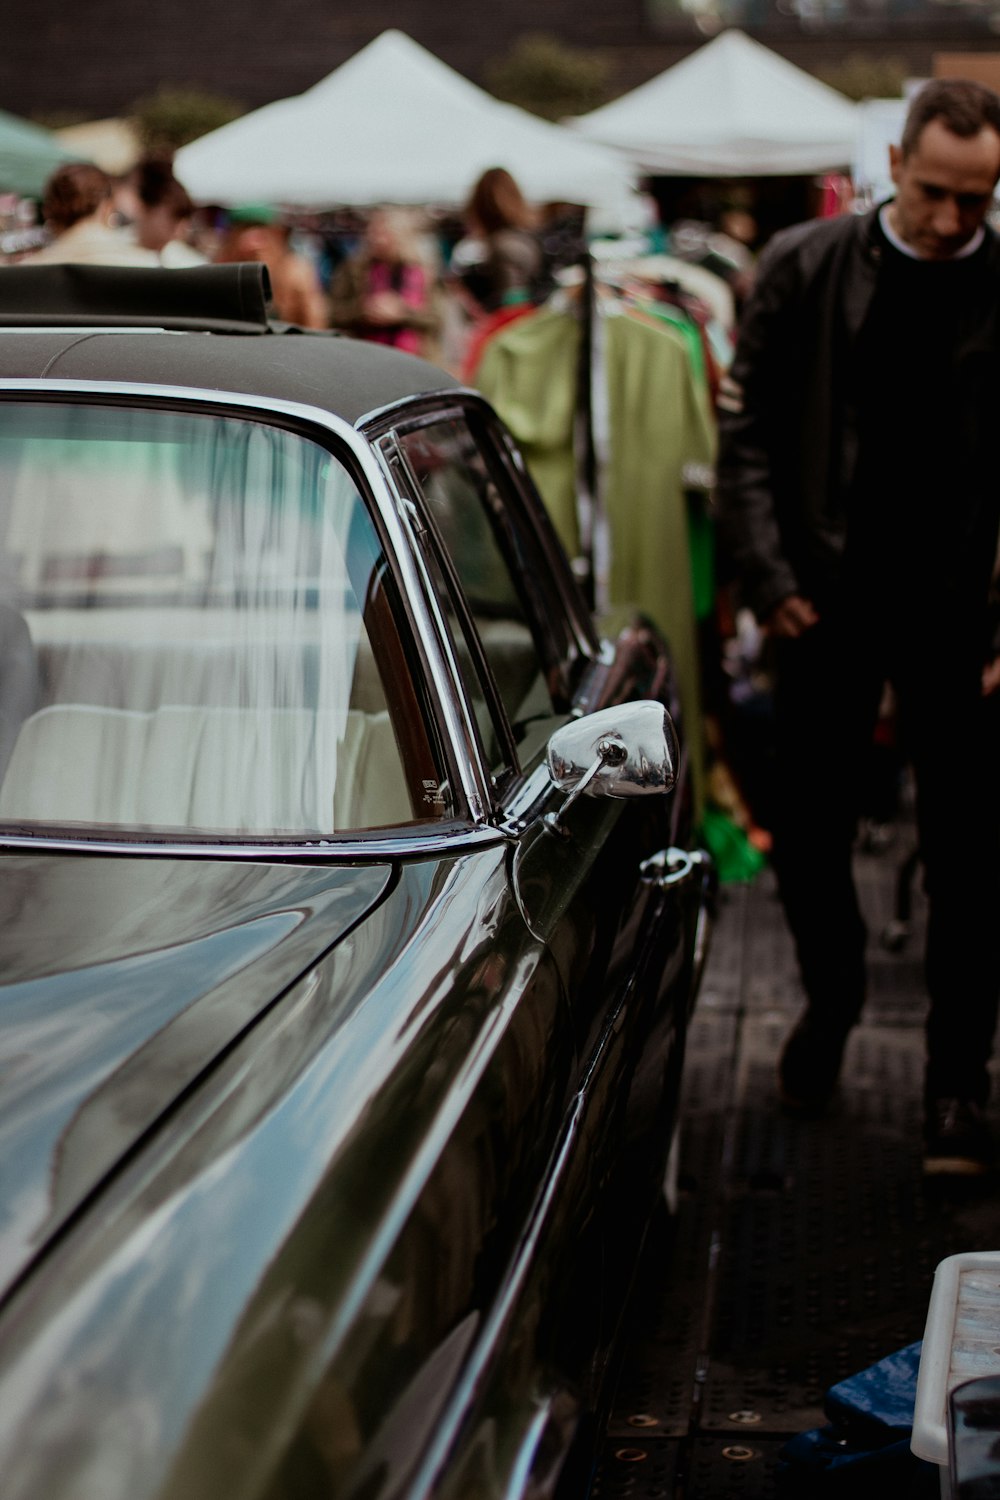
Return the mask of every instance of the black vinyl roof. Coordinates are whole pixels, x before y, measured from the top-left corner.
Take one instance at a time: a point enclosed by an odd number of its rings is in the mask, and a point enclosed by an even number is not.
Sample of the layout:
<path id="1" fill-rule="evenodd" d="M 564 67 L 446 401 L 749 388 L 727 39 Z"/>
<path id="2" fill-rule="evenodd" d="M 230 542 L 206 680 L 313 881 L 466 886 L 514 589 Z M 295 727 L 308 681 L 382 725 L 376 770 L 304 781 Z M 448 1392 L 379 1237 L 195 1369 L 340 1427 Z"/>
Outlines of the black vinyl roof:
<path id="1" fill-rule="evenodd" d="M 262 397 L 317 406 L 353 424 L 370 412 L 408 398 L 458 388 L 458 382 L 433 364 L 388 348 L 330 334 L 307 332 L 267 320 L 264 303 L 267 288 L 262 266 L 208 267 L 190 271 L 100 267 L 26 266 L 0 269 L 0 379 L 39 379 L 139 383 Z"/>

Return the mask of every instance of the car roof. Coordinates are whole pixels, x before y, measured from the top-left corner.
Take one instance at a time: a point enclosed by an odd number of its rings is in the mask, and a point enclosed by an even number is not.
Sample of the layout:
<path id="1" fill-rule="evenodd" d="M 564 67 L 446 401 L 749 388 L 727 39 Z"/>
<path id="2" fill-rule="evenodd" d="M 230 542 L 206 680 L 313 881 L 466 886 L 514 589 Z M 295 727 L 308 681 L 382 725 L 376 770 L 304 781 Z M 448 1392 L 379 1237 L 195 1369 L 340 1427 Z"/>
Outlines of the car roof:
<path id="1" fill-rule="evenodd" d="M 265 308 L 267 281 L 263 266 L 205 267 L 194 271 L 94 266 L 24 266 L 0 269 L 0 379 L 121 382 L 233 393 L 316 406 L 353 424 L 373 412 L 400 401 L 459 388 L 459 382 L 436 365 L 390 348 L 332 334 L 309 332 L 268 319 Z"/>

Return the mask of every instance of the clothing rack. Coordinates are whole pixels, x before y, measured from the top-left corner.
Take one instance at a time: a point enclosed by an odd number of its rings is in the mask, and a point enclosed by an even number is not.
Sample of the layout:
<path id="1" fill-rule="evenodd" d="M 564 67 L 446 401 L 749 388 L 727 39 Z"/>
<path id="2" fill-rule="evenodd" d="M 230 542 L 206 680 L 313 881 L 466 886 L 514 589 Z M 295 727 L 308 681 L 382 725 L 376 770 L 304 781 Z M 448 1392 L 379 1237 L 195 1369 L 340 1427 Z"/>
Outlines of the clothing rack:
<path id="1" fill-rule="evenodd" d="M 593 392 L 593 346 L 596 292 L 593 257 L 585 247 L 579 259 L 584 275 L 580 298 L 581 336 L 576 399 L 577 421 L 576 442 L 580 489 L 589 516 L 586 527 L 581 526 L 581 582 L 590 610 L 595 608 L 596 592 L 594 541 L 595 522 L 598 512 L 598 469 L 594 427 Z"/>

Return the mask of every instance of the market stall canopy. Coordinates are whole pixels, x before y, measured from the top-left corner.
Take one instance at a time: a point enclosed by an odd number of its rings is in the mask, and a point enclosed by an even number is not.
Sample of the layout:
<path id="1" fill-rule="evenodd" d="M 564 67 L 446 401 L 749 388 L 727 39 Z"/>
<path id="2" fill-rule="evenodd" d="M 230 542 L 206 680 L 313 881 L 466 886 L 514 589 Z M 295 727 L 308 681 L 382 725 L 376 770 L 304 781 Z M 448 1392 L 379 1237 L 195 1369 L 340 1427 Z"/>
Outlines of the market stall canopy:
<path id="1" fill-rule="evenodd" d="M 638 167 L 651 174 L 706 176 L 794 175 L 848 168 L 854 156 L 858 109 L 850 100 L 737 30 L 729 29 L 665 72 L 617 100 L 569 123 L 586 138 L 616 148 Z"/>
<path id="2" fill-rule="evenodd" d="M 583 140 L 570 131 L 493 98 L 397 30 L 384 33 L 305 94 L 265 106 L 191 143 L 176 154 L 175 170 L 191 194 L 200 201 L 226 204 L 263 200 L 302 207 L 363 206 L 386 203 L 450 206 L 462 203 L 482 171 L 497 164 L 511 170 L 529 200 L 573 202 L 607 209 L 628 199 L 633 173 L 617 154 Z"/>
<path id="3" fill-rule="evenodd" d="M 60 128 L 53 132 L 56 140 L 68 151 L 92 161 L 113 176 L 123 176 L 136 165 L 142 154 L 142 143 L 136 126 L 127 119 L 107 118 Z"/>
<path id="4" fill-rule="evenodd" d="M 0 192 L 36 198 L 41 196 L 46 180 L 57 167 L 68 161 L 81 159 L 82 153 L 63 149 L 50 131 L 0 110 Z"/>

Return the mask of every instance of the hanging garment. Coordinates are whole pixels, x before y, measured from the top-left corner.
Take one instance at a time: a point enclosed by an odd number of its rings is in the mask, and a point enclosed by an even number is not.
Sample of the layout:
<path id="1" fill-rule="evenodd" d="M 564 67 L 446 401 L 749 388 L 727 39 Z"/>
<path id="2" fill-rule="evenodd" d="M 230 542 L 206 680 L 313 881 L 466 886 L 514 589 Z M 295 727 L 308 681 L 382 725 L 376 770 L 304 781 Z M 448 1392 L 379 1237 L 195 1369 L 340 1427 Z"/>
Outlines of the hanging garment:
<path id="1" fill-rule="evenodd" d="M 704 389 L 706 401 L 708 396 L 707 353 L 701 330 L 694 319 L 681 304 L 666 297 L 662 300 L 646 297 L 633 299 L 633 313 L 641 314 L 675 329 L 684 339 L 691 363 L 692 374 L 699 393 Z"/>
<path id="2" fill-rule="evenodd" d="M 689 465 L 715 462 L 715 426 L 698 389 L 685 338 L 676 329 L 628 314 L 605 321 L 605 355 L 611 413 L 612 440 L 603 493 L 611 539 L 611 602 L 634 604 L 660 625 L 669 640 L 677 674 L 697 807 L 702 807 L 703 759 L 701 699 L 684 469 Z"/>
<path id="3" fill-rule="evenodd" d="M 469 333 L 466 349 L 461 362 L 461 377 L 466 384 L 476 383 L 479 367 L 487 348 L 499 331 L 510 324 L 538 311 L 531 303 L 519 303 L 503 307 L 485 315 L 478 323 L 474 323 Z"/>
<path id="4" fill-rule="evenodd" d="M 634 313 L 646 315 L 676 329 L 684 338 L 689 354 L 698 428 L 709 435 L 714 453 L 715 405 L 719 374 L 711 347 L 707 341 L 705 324 L 683 301 L 661 300 L 639 297 L 634 302 Z M 710 512 L 710 498 L 714 480 L 714 466 L 688 462 L 683 475 L 688 507 L 688 533 L 696 620 L 703 621 L 713 613 L 716 601 L 714 524 Z"/>
<path id="5" fill-rule="evenodd" d="M 562 543 L 571 558 L 579 554 L 580 544 L 574 440 L 581 333 L 579 320 L 571 313 L 544 308 L 500 329 L 485 347 L 476 372 L 476 383 L 516 437 Z"/>
<path id="6" fill-rule="evenodd" d="M 596 377 L 606 383 L 608 431 L 598 487 L 606 519 L 610 553 L 609 603 L 635 606 L 659 625 L 670 642 L 690 749 L 696 806 L 701 807 L 703 790 L 701 706 L 685 468 L 715 462 L 715 426 L 704 383 L 693 367 L 689 337 L 662 320 L 618 309 L 614 316 L 598 304 Z M 574 444 L 581 329 L 575 312 L 546 308 L 498 331 L 484 352 L 476 380 L 521 444 L 534 479 L 570 557 L 578 553 L 580 536 Z"/>

